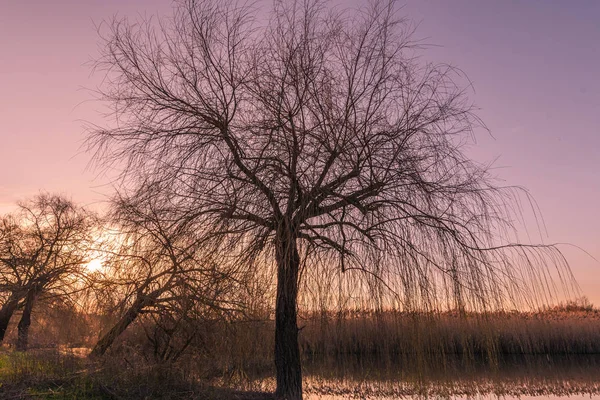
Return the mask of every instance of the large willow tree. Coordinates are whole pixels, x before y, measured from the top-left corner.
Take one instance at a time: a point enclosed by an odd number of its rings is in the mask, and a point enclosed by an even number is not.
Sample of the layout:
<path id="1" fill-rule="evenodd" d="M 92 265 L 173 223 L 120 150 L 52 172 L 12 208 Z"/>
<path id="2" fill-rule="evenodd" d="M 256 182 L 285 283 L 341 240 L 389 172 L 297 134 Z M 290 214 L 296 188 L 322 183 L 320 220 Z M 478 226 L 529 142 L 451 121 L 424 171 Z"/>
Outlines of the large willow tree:
<path id="1" fill-rule="evenodd" d="M 116 123 L 109 128 L 93 128 L 88 139 L 100 163 L 123 166 L 123 183 L 141 196 L 145 186 L 160 185 L 163 189 L 158 195 L 173 201 L 174 218 L 189 219 L 206 233 L 202 243 L 222 250 L 223 261 L 251 267 L 270 260 L 276 267 L 275 357 L 278 399 L 301 399 L 302 389 L 297 320 L 298 287 L 304 275 L 319 268 L 337 269 L 386 286 L 404 308 L 433 308 L 450 297 L 459 308 L 487 309 L 551 292 L 554 272 L 569 274 L 568 267 L 556 247 L 515 245 L 510 238 L 518 205 L 514 189 L 500 187 L 490 178 L 487 168 L 468 159 L 462 149 L 479 123 L 453 68 L 422 62 L 409 24 L 397 16 L 393 2 L 376 1 L 361 10 L 337 11 L 328 2 L 315 0 L 276 0 L 268 13 L 243 4 L 206 0 L 177 1 L 173 18 L 132 23 L 125 19 L 112 21 L 102 33 L 102 53 L 95 66 L 106 74 L 100 93 L 113 108 Z"/>

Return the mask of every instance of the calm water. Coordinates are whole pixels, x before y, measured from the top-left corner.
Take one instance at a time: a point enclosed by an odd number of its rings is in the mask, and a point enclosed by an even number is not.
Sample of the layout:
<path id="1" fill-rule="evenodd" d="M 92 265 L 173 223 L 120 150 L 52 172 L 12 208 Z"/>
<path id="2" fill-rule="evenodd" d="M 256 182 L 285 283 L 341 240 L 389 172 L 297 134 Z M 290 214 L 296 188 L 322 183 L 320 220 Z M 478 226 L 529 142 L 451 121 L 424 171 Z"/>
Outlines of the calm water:
<path id="1" fill-rule="evenodd" d="M 472 400 L 493 400 L 497 399 L 510 400 L 516 399 L 523 400 L 538 400 L 542 399 L 555 400 L 577 400 L 600 399 L 600 395 L 579 394 L 577 395 L 549 395 L 527 396 L 529 395 L 515 396 L 479 395 L 469 397 L 463 396 L 459 396 L 451 397 L 451 399 Z M 335 400 L 348 399 L 348 397 L 332 395 L 308 395 L 304 396 L 304 400 Z M 358 399 L 376 399 L 387 400 L 398 399 L 398 397 L 354 397 Z M 419 399 L 416 397 L 410 397 L 403 397 L 408 400 Z M 444 399 L 448 397 L 440 397 Z"/>
<path id="2" fill-rule="evenodd" d="M 411 362 L 394 360 L 334 359 L 325 361 L 307 360 L 304 364 L 304 381 L 305 399 L 311 400 L 372 399 L 474 399 L 490 400 L 495 399 L 600 399 L 600 355 L 560 357 L 534 356 L 506 357 L 494 367 L 477 361 L 449 360 L 424 368 L 418 368 Z M 273 377 L 261 377 L 251 383 L 252 389 L 269 391 L 275 387 Z"/>

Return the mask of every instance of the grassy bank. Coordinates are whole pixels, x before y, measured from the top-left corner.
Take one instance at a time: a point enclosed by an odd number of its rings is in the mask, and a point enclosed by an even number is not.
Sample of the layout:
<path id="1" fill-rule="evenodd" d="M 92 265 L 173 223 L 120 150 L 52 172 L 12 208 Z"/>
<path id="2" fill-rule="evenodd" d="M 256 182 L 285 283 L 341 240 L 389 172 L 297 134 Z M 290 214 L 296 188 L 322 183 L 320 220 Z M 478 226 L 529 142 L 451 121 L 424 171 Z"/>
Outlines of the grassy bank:
<path id="1" fill-rule="evenodd" d="M 26 352 L 0 351 L 0 398 L 6 399 L 157 399 L 258 400 L 272 399 L 271 393 L 251 391 L 240 391 L 232 388 L 218 387 L 199 380 L 186 364 L 162 364 L 142 362 L 114 356 L 94 362 L 82 357 L 53 350 Z"/>

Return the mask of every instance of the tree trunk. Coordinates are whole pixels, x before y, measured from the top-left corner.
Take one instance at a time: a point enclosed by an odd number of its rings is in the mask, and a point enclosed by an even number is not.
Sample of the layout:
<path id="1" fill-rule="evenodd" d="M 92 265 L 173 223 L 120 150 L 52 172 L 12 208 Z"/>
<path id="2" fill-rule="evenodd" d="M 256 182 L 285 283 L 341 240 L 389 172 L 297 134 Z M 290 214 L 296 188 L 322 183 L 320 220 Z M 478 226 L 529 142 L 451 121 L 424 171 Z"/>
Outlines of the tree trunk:
<path id="1" fill-rule="evenodd" d="M 276 399 L 281 400 L 302 400 L 302 380 L 300 355 L 298 342 L 297 311 L 298 280 L 300 260 L 294 235 L 292 229 L 282 229 L 283 232 L 278 232 L 276 247 L 276 258 L 278 271 L 277 280 L 275 343 L 276 383 Z"/>
<path id="2" fill-rule="evenodd" d="M 31 315 L 34 304 L 37 296 L 37 292 L 36 288 L 31 288 L 27 293 L 23 309 L 23 313 L 19 322 L 18 326 L 17 351 L 26 351 L 28 347 L 28 338 L 29 330 L 31 323 Z"/>
<path id="3" fill-rule="evenodd" d="M 11 318 L 16 309 L 17 309 L 20 298 L 14 291 L 3 305 L 0 311 L 0 343 L 2 343 Z"/>
<path id="4" fill-rule="evenodd" d="M 138 295 L 132 305 L 116 324 L 102 337 L 99 340 L 94 347 L 88 357 L 95 357 L 102 356 L 114 342 L 116 338 L 124 332 L 127 328 L 138 316 L 144 308 L 155 303 L 159 295 L 154 292 L 150 295 Z"/>

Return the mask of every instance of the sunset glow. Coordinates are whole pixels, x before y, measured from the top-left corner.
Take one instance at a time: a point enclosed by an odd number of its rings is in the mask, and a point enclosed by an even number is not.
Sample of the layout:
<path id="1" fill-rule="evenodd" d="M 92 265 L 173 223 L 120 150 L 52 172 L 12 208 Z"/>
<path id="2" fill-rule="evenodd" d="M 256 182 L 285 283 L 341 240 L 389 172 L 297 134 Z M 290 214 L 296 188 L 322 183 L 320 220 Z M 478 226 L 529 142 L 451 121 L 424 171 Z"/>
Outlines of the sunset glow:
<path id="1" fill-rule="evenodd" d="M 90 272 L 95 272 L 101 269 L 102 269 L 103 265 L 102 261 L 99 259 L 94 259 L 87 263 L 86 265 L 86 269 Z"/>
<path id="2" fill-rule="evenodd" d="M 0 398 L 127 398 L 296 400 L 366 398 L 534 398 L 600 398 L 600 81 L 600 0 L 561 1 L 393 0 L 280 0 L 268 1 L 171 0 L 7 1 L 0 9 Z"/>
<path id="3" fill-rule="evenodd" d="M 477 133 L 478 144 L 470 153 L 484 164 L 495 159 L 496 173 L 508 185 L 521 185 L 528 188 L 540 206 L 548 232 L 542 240 L 547 243 L 563 242 L 575 244 L 599 259 L 600 214 L 597 209 L 600 192 L 597 176 L 600 144 L 598 109 L 600 105 L 600 86 L 596 71 L 600 61 L 598 48 L 600 3 L 553 2 L 543 5 L 537 2 L 480 2 L 402 1 L 402 11 L 418 25 L 415 37 L 431 47 L 423 55 L 428 61 L 449 63 L 460 67 L 473 83 L 476 93 L 471 97 L 493 138 L 483 131 Z M 98 40 L 96 26 L 116 14 L 133 18 L 140 15 L 171 14 L 171 1 L 50 2 L 35 0 L 27 2 L 10 1 L 3 5 L 0 15 L 0 47 L 3 51 L 0 69 L 0 107 L 2 119 L 0 154 L 0 211 L 10 211 L 16 202 L 42 190 L 68 193 L 75 201 L 101 208 L 109 189 L 110 176 L 96 174 L 88 167 L 90 154 L 81 151 L 84 121 L 102 124 L 103 118 L 91 92 L 101 83 L 101 75 L 90 76 L 89 60 L 97 56 Z M 586 295 L 595 303 L 600 303 L 600 264 L 583 252 L 565 247 L 574 273 Z M 347 1 L 343 7 L 357 5 L 359 1 Z M 537 232 L 531 232 L 533 241 L 540 241 Z"/>

